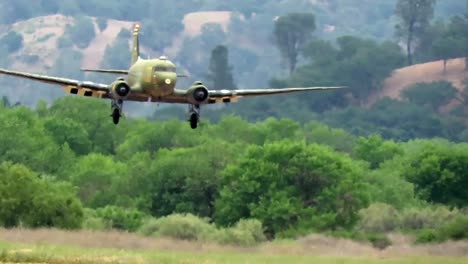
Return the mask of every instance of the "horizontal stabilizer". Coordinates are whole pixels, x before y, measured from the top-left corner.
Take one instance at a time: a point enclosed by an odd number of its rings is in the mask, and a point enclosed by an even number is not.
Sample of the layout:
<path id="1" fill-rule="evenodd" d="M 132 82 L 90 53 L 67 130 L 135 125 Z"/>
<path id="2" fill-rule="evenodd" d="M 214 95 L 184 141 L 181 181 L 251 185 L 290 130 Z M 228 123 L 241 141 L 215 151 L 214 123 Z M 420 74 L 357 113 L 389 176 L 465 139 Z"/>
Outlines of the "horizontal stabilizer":
<path id="1" fill-rule="evenodd" d="M 92 72 L 106 73 L 115 74 L 125 74 L 125 75 L 129 73 L 129 71 L 128 70 L 124 70 L 108 69 L 81 69 L 81 71 Z"/>

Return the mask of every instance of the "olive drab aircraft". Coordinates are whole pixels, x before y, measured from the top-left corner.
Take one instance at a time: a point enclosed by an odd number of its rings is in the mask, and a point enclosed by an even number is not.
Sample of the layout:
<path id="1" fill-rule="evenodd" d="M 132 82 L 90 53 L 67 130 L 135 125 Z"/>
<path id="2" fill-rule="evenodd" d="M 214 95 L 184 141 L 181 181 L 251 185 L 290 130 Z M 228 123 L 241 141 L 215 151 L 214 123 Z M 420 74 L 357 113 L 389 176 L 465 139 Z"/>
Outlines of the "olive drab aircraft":
<path id="1" fill-rule="evenodd" d="M 164 56 L 154 59 L 141 59 L 139 53 L 139 35 L 140 23 L 135 23 L 133 30 L 131 67 L 127 70 L 107 69 L 83 69 L 81 71 L 117 74 L 128 78 L 120 77 L 110 84 L 105 84 L 43 75 L 37 74 L 0 69 L 1 74 L 30 79 L 46 83 L 62 86 L 66 93 L 91 97 L 110 99 L 111 103 L 111 114 L 114 124 L 118 124 L 121 116 L 124 101 L 154 102 L 165 103 L 176 103 L 187 104 L 189 109 L 189 121 L 191 128 L 196 129 L 199 122 L 200 108 L 204 104 L 225 103 L 235 102 L 240 98 L 244 97 L 261 96 L 306 91 L 337 89 L 345 87 L 314 87 L 271 89 L 248 89 L 226 90 L 209 90 L 201 81 L 196 81 L 186 90 L 175 89 L 177 77 L 188 77 L 176 72 L 176 66 Z"/>

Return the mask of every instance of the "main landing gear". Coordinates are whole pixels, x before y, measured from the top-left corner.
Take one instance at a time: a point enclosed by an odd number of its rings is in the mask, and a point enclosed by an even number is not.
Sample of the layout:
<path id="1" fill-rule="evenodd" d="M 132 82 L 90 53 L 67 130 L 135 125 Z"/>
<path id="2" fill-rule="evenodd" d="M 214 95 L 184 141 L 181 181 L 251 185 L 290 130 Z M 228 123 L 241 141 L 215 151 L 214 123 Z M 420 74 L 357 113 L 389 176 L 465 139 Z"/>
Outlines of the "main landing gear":
<path id="1" fill-rule="evenodd" d="M 121 116 L 122 116 L 122 114 L 123 100 L 119 99 L 117 100 L 112 100 L 111 105 L 112 112 L 111 116 L 114 124 L 118 124 Z"/>
<path id="2" fill-rule="evenodd" d="M 200 111 L 200 105 L 189 105 L 189 118 L 188 120 L 192 129 L 196 129 L 198 125 L 199 121 Z"/>

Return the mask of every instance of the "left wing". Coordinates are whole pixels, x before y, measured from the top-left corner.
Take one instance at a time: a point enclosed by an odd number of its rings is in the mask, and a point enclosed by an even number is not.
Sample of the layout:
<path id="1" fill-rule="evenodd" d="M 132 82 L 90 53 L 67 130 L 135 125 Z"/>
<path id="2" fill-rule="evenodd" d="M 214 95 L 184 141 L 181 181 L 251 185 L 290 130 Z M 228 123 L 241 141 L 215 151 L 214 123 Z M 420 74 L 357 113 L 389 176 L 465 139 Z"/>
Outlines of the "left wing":
<path id="1" fill-rule="evenodd" d="M 58 85 L 62 86 L 65 91 L 69 93 L 82 95 L 87 96 L 100 97 L 103 95 L 107 95 L 109 91 L 109 85 L 97 83 L 86 81 L 80 81 L 72 79 L 56 77 L 44 75 L 15 71 L 12 71 L 0 68 L 0 74 L 12 76 L 29 79 L 45 83 L 51 84 Z"/>

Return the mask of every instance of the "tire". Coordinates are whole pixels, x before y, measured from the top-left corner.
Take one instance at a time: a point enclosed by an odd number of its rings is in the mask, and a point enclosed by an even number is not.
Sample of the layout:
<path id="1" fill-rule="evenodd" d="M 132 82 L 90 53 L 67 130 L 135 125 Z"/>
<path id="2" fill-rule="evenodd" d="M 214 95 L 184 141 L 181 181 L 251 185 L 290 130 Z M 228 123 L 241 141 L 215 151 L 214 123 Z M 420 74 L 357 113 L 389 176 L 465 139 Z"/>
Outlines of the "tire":
<path id="1" fill-rule="evenodd" d="M 196 129 L 198 125 L 198 115 L 196 113 L 192 113 L 190 117 L 190 125 L 192 129 Z"/>
<path id="2" fill-rule="evenodd" d="M 112 115 L 113 123 L 117 125 L 119 123 L 120 117 L 120 111 L 118 109 L 114 109 L 112 113 Z"/>

